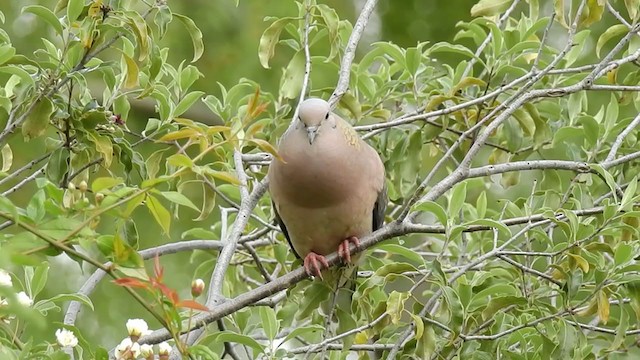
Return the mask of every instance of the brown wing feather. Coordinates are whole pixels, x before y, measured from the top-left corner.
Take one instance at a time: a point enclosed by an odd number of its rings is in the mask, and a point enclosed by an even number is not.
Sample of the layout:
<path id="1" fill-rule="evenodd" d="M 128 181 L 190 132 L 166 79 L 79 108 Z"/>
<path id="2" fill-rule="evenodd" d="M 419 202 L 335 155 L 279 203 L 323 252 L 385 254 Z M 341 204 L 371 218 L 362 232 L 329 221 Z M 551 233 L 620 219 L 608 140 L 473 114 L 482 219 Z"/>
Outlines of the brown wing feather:
<path id="1" fill-rule="evenodd" d="M 301 259 L 301 258 L 294 248 L 287 229 L 277 210 L 277 208 L 274 202 L 272 200 L 272 206 L 274 214 L 275 219 L 289 244 L 292 251 L 296 257 L 296 258 Z"/>
<path id="2" fill-rule="evenodd" d="M 379 229 L 384 225 L 385 215 L 388 200 L 387 196 L 387 192 L 386 183 L 384 183 L 382 190 L 378 194 L 378 196 L 374 205 L 372 216 L 372 231 L 375 231 Z"/>

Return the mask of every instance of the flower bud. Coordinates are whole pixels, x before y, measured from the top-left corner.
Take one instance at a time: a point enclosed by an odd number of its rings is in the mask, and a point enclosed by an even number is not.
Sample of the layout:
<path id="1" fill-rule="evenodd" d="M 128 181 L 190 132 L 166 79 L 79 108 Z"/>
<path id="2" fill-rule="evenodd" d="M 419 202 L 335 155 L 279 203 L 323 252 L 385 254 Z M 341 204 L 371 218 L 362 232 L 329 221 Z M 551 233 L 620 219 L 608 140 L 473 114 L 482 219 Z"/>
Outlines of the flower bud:
<path id="1" fill-rule="evenodd" d="M 70 181 L 67 185 L 67 189 L 70 191 L 75 191 L 76 189 L 76 185 L 71 182 Z"/>
<path id="2" fill-rule="evenodd" d="M 198 278 L 198 279 L 193 280 L 191 284 L 191 293 L 194 298 L 200 296 L 203 292 L 205 288 L 205 284 L 203 280 Z"/>
<path id="3" fill-rule="evenodd" d="M 99 192 L 95 194 L 95 201 L 97 205 L 101 204 L 104 199 L 105 195 L 103 193 Z"/>
<path id="4" fill-rule="evenodd" d="M 78 186 L 79 190 L 84 193 L 85 192 L 87 191 L 88 186 L 86 181 L 84 180 L 82 180 Z"/>

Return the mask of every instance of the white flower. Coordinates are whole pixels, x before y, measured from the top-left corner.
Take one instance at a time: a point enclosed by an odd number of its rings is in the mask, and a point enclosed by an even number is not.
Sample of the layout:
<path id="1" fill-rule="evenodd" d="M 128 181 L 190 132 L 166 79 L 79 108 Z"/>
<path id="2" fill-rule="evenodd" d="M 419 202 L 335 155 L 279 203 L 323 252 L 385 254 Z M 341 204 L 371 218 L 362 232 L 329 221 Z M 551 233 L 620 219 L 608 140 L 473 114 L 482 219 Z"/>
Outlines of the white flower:
<path id="1" fill-rule="evenodd" d="M 127 329 L 130 336 L 139 338 L 139 337 L 150 334 L 151 332 L 148 327 L 148 324 L 142 319 L 129 319 L 126 324 Z"/>
<path id="2" fill-rule="evenodd" d="M 161 342 L 163 343 L 158 344 L 159 351 L 158 352 L 159 355 L 169 355 L 173 347 L 166 342 Z"/>
<path id="3" fill-rule="evenodd" d="M 33 304 L 33 300 L 23 291 L 22 291 L 17 294 L 17 299 L 19 303 L 23 306 L 27 307 L 31 307 Z"/>
<path id="4" fill-rule="evenodd" d="M 55 333 L 58 344 L 62 347 L 73 347 L 77 346 L 78 342 L 78 340 L 72 331 L 65 329 L 58 329 Z"/>
<path id="5" fill-rule="evenodd" d="M 7 287 L 11 287 L 13 286 L 12 281 L 12 279 L 8 272 L 7 272 L 4 270 L 0 269 L 0 286 Z"/>
<path id="6" fill-rule="evenodd" d="M 153 349 L 152 345 L 146 344 L 144 344 L 140 346 L 141 357 L 145 358 L 149 357 L 153 355 Z"/>
<path id="7" fill-rule="evenodd" d="M 121 343 L 116 347 L 115 352 L 116 359 L 120 360 L 124 360 L 135 359 L 140 355 L 140 346 L 137 342 L 133 342 L 130 338 L 126 337 L 128 338 L 123 339 Z"/>

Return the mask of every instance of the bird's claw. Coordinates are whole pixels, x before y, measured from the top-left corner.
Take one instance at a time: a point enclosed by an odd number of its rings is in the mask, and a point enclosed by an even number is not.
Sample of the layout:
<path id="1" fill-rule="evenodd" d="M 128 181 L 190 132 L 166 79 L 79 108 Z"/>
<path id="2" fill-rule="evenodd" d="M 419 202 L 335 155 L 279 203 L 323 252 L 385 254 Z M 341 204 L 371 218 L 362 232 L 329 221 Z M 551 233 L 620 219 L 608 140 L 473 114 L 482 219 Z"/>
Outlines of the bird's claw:
<path id="1" fill-rule="evenodd" d="M 346 263 L 351 263 L 351 258 L 350 243 L 353 243 L 357 249 L 360 245 L 360 243 L 358 238 L 354 236 L 353 236 L 346 239 L 339 244 L 338 249 L 338 256 Z"/>
<path id="2" fill-rule="evenodd" d="M 306 272 L 311 276 L 316 276 L 323 280 L 321 272 L 321 265 L 326 268 L 330 268 L 327 260 L 324 256 L 311 252 L 306 255 L 303 262 Z"/>

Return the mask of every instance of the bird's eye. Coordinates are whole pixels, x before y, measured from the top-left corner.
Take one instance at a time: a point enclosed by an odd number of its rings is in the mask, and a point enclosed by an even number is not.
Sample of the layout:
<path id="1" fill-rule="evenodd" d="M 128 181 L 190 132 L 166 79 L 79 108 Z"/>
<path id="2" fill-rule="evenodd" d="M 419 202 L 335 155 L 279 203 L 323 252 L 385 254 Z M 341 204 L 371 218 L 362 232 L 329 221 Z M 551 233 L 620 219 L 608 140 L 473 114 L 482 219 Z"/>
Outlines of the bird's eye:
<path id="1" fill-rule="evenodd" d="M 328 112 L 325 116 L 325 121 L 327 118 L 328 120 L 329 114 Z"/>

